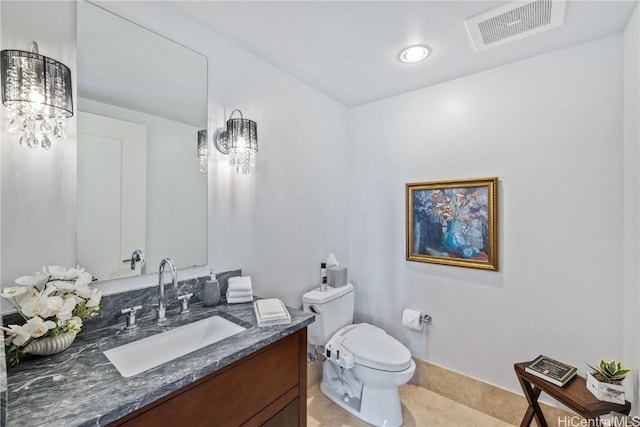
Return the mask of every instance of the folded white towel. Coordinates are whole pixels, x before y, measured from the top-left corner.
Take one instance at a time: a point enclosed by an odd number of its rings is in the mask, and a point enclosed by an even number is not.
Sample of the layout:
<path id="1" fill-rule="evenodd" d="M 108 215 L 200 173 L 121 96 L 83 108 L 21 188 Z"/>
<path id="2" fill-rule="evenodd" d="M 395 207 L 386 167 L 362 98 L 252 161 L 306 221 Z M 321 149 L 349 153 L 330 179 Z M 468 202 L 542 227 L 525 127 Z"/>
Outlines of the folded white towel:
<path id="1" fill-rule="evenodd" d="M 251 276 L 236 276 L 229 278 L 228 283 L 228 291 L 251 291 L 252 287 Z"/>
<path id="2" fill-rule="evenodd" d="M 227 297 L 227 303 L 231 304 L 238 303 L 242 303 L 251 302 L 253 301 L 253 297 L 251 296 L 246 296 L 242 297 Z"/>
<path id="3" fill-rule="evenodd" d="M 253 294 L 251 290 L 247 290 L 249 291 L 227 291 L 226 295 L 227 295 L 228 299 L 229 297 L 234 298 L 250 296 L 250 297 L 254 295 Z"/>

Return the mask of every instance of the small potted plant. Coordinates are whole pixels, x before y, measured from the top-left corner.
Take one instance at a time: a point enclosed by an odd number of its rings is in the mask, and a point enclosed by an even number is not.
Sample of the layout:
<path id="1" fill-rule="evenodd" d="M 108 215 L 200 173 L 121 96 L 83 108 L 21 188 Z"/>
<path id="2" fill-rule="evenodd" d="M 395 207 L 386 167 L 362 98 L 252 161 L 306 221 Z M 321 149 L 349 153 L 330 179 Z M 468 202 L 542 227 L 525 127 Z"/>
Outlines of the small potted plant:
<path id="1" fill-rule="evenodd" d="M 622 383 L 624 380 L 633 369 L 624 367 L 622 362 L 616 362 L 615 360 L 607 361 L 601 358 L 597 366 L 592 366 L 587 364 L 594 372 L 587 372 L 587 388 L 594 396 L 600 400 L 613 403 L 621 404 L 625 404 L 625 392 Z"/>

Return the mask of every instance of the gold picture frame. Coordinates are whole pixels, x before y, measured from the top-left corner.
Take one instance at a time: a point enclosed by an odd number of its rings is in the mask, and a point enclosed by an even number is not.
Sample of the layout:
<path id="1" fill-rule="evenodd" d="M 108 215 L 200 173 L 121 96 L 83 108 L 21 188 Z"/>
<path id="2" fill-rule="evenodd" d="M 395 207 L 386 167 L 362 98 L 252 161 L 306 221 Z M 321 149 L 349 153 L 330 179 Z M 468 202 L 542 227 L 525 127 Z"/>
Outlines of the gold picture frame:
<path id="1" fill-rule="evenodd" d="M 413 261 L 498 271 L 498 177 L 412 183 L 406 183 L 406 260 Z"/>

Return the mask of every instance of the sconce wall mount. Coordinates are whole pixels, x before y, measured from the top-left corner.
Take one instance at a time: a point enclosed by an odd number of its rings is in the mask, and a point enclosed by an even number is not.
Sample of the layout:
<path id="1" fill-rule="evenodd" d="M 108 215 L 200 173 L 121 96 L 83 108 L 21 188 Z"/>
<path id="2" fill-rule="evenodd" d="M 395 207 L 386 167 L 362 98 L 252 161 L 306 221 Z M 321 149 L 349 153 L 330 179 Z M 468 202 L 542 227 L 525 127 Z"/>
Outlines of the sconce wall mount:
<path id="1" fill-rule="evenodd" d="M 243 117 L 242 113 L 239 109 L 235 109 L 231 113 L 229 118 L 226 123 L 226 129 L 222 128 L 218 129 L 214 138 L 215 145 L 219 152 L 230 156 L 229 164 L 236 167 L 236 172 L 245 174 L 249 173 L 250 167 L 255 167 L 255 160 L 258 149 L 257 130 L 257 126 L 256 122 Z M 235 113 L 239 114 L 239 118 L 233 118 Z"/>

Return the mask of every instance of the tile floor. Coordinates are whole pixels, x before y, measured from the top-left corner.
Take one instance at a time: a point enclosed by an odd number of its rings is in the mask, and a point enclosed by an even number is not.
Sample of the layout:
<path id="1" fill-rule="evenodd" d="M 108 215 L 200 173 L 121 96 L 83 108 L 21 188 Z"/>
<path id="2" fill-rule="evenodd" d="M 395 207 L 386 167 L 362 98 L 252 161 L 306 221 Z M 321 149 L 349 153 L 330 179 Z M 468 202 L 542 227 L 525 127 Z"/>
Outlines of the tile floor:
<path id="1" fill-rule="evenodd" d="M 400 387 L 400 392 L 403 412 L 404 426 L 427 427 L 512 427 L 511 425 L 418 386 L 407 384 Z M 317 383 L 308 389 L 308 411 L 307 422 L 309 427 L 369 427 L 369 424 L 355 417 L 335 404 L 322 394 Z"/>

